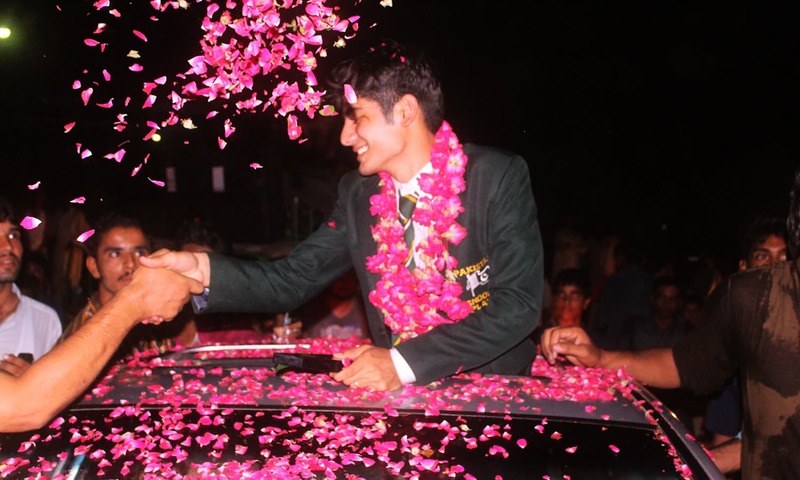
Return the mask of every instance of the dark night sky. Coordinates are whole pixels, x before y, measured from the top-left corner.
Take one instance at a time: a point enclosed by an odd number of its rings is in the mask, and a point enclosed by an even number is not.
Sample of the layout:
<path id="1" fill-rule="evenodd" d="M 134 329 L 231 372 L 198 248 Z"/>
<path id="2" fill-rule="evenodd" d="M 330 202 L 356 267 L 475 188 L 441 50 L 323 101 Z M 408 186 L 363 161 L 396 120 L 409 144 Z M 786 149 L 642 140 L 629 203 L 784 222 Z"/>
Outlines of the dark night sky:
<path id="1" fill-rule="evenodd" d="M 379 8 L 377 0 L 361 0 L 362 28 L 352 46 L 386 36 L 426 45 L 443 66 L 449 120 L 462 140 L 506 147 L 523 155 L 529 162 L 545 238 L 561 225 L 575 225 L 591 234 L 623 228 L 660 231 L 674 243 L 690 249 L 723 249 L 731 246 L 742 221 L 760 210 L 784 214 L 798 151 L 797 143 L 800 58 L 800 5 L 787 1 L 670 2 L 548 1 L 539 2 L 452 0 L 394 0 L 393 8 Z M 185 211 L 186 198 L 161 192 L 142 177 L 130 178 L 131 165 L 118 166 L 100 158 L 81 162 L 61 126 L 86 112 L 69 85 L 85 65 L 83 38 L 87 35 L 92 2 L 64 0 L 63 13 L 46 1 L 4 0 L 0 14 L 12 12 L 25 38 L 18 45 L 0 45 L 0 97 L 5 112 L 0 140 L 4 146 L 2 189 L 13 195 L 26 195 L 23 185 L 41 179 L 52 201 L 62 202 L 81 194 L 96 199 L 134 202 L 161 212 L 161 222 L 173 221 L 165 210 Z M 278 137 L 284 127 L 267 114 L 245 119 L 228 149 L 170 147 L 153 157 L 146 173 L 158 178 L 166 163 L 205 178 L 211 164 L 225 164 L 232 181 L 257 175 L 259 188 L 271 184 L 276 171 L 254 174 L 245 165 L 271 155 L 287 159 L 274 167 L 300 173 L 318 171 L 323 143 L 314 137 L 302 147 Z M 194 24 L 184 20 L 150 36 L 166 69 L 191 57 L 198 33 Z M 233 208 L 249 223 L 245 198 L 212 196 L 198 179 L 191 193 L 194 208 L 227 218 Z M 216 132 L 196 133 L 196 146 L 217 136 Z M 349 153 L 339 150 L 332 156 L 350 162 Z M 97 124 L 98 136 L 108 136 L 106 124 Z M 248 237 L 247 231 L 232 229 L 231 236 Z M 68 171 L 81 177 L 77 182 L 65 179 Z"/>

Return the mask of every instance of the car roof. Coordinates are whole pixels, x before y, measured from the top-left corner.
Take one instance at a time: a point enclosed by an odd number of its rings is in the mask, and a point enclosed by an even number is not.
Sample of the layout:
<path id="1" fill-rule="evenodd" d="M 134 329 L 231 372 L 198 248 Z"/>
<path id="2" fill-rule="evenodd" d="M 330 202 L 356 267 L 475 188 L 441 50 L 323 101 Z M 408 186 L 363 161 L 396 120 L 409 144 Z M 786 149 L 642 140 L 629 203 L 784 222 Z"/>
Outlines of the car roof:
<path id="1" fill-rule="evenodd" d="M 589 369 L 561 365 L 551 366 L 540 357 L 535 362 L 531 376 L 460 374 L 423 386 L 408 385 L 395 392 L 378 392 L 345 386 L 326 375 L 287 369 L 280 371 L 270 360 L 276 352 L 307 353 L 326 351 L 319 343 L 257 345 L 214 345 L 180 350 L 167 355 L 151 357 L 143 356 L 114 367 L 74 408 L 118 405 L 131 403 L 154 404 L 169 402 L 175 404 L 209 403 L 214 405 L 273 407 L 300 406 L 329 407 L 335 409 L 393 409 L 486 414 L 559 417 L 647 425 L 651 424 L 630 392 L 637 388 L 634 381 L 621 370 Z"/>

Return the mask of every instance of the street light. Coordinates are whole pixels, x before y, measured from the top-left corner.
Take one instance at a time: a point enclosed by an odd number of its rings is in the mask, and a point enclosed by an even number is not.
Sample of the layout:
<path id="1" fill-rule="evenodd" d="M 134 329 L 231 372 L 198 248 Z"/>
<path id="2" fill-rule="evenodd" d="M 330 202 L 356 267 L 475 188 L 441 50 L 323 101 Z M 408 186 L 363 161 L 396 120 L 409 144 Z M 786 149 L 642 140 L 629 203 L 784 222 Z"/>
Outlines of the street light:
<path id="1" fill-rule="evenodd" d="M 11 29 L 7 27 L 4 26 L 0 26 L 0 40 L 8 39 L 11 35 Z"/>

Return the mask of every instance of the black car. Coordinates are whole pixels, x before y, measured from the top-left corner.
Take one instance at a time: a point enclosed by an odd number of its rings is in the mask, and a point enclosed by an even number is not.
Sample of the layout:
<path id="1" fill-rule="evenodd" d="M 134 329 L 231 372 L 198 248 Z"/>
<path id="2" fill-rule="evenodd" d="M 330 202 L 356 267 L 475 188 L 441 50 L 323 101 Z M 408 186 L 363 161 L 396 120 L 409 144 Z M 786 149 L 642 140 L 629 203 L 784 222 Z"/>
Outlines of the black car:
<path id="1" fill-rule="evenodd" d="M 529 376 L 492 376 L 464 373 L 426 386 L 407 386 L 392 393 L 345 387 L 326 374 L 339 366 L 324 354 L 343 347 L 316 338 L 305 344 L 212 346 L 176 351 L 165 356 L 139 357 L 112 367 L 86 395 L 44 428 L 26 433 L 0 434 L 0 478 L 75 479 L 129 478 L 142 479 L 361 479 L 724 479 L 702 447 L 660 402 L 623 372 L 565 366 L 551 366 L 538 357 Z"/>

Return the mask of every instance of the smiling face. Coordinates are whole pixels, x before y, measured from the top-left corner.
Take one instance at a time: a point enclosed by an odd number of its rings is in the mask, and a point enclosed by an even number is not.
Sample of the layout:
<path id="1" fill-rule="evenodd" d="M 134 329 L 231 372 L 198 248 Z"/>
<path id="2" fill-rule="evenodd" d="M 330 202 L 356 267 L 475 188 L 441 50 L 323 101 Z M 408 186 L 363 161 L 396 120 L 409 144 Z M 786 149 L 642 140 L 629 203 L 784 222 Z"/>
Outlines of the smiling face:
<path id="1" fill-rule="evenodd" d="M 99 281 L 98 290 L 99 303 L 103 304 L 125 285 L 130 282 L 134 271 L 139 265 L 139 258 L 148 254 L 150 250 L 149 243 L 143 231 L 135 227 L 115 227 L 107 231 L 99 241 L 96 256 L 87 257 L 86 264 L 87 268 L 94 278 Z"/>
<path id="2" fill-rule="evenodd" d="M 16 280 L 20 269 L 23 252 L 22 235 L 18 226 L 8 221 L 4 221 L 0 223 L 0 284 L 12 283 Z"/>
<path id="3" fill-rule="evenodd" d="M 345 118 L 340 137 L 342 145 L 350 147 L 356 154 L 359 165 L 359 172 L 363 175 L 371 175 L 383 171 L 390 173 L 393 177 L 398 178 L 395 174 L 401 165 L 405 144 L 401 126 L 384 115 L 378 102 L 360 97 L 357 102 L 350 105 L 352 112 Z"/>

